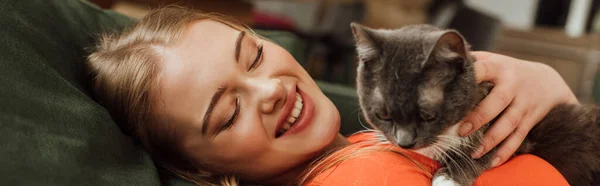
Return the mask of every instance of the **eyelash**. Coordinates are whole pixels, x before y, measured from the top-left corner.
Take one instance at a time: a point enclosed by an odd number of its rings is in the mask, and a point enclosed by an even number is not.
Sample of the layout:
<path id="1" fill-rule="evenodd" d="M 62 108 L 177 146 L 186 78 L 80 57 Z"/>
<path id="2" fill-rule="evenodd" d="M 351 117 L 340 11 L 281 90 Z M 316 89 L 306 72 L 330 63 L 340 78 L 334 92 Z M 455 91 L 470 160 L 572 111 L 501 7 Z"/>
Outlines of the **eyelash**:
<path id="1" fill-rule="evenodd" d="M 258 47 L 257 57 L 256 58 L 251 65 L 248 70 L 249 71 L 253 70 L 254 69 L 259 66 L 261 61 L 262 62 L 263 49 L 263 45 L 261 43 Z"/>
<path id="2" fill-rule="evenodd" d="M 237 118 L 239 114 L 240 108 L 239 98 L 236 98 L 236 107 L 234 113 L 229 117 L 228 121 L 224 124 L 222 126 L 219 130 L 219 132 L 221 132 L 229 129 L 235 123 Z M 257 57 L 256 58 L 250 66 L 248 71 L 250 71 L 254 69 L 259 66 L 261 61 L 262 62 L 263 49 L 263 45 L 261 43 L 258 47 Z"/>
<path id="3" fill-rule="evenodd" d="M 230 116 L 227 122 L 225 122 L 219 130 L 219 132 L 221 132 L 229 129 L 236 121 L 239 114 L 240 109 L 239 98 L 236 98 L 236 105 L 234 113 Z"/>

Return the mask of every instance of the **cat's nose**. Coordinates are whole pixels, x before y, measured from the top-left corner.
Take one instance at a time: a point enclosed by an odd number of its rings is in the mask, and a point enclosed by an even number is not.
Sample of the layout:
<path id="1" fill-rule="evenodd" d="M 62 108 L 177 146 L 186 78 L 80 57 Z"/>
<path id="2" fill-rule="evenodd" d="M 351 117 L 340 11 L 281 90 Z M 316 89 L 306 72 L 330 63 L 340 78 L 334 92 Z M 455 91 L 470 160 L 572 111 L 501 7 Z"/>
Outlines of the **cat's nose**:
<path id="1" fill-rule="evenodd" d="M 405 149 L 410 149 L 414 147 L 416 143 L 416 142 L 413 141 L 413 142 L 409 144 L 406 144 L 402 145 L 404 144 L 399 144 L 399 146 Z"/>
<path id="2" fill-rule="evenodd" d="M 416 135 L 414 131 L 412 130 L 403 129 L 399 129 L 395 131 L 395 135 L 396 141 L 400 147 L 405 148 L 411 148 L 415 146 L 416 140 Z"/>

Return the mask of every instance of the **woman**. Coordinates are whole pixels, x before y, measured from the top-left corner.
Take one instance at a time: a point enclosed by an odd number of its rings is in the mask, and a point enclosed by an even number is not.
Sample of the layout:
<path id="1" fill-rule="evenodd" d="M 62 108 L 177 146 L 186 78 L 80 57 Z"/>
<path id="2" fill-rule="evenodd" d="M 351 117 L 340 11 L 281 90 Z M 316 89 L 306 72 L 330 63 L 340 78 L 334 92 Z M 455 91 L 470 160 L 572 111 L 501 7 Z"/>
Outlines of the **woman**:
<path id="1" fill-rule="evenodd" d="M 204 14 L 181 8 L 163 8 L 151 12 L 133 28 L 119 35 L 106 36 L 100 41 L 96 51 L 88 57 L 88 69 L 94 76 L 93 84 L 96 98 L 106 107 L 123 130 L 139 140 L 157 162 L 177 175 L 201 185 L 237 185 L 237 182 L 281 185 L 290 184 L 324 185 L 357 183 L 378 185 L 389 179 L 373 174 L 365 178 L 343 179 L 351 169 L 372 170 L 374 166 L 357 161 L 365 158 L 380 162 L 398 162 L 378 171 L 393 175 L 390 179 L 395 184 L 426 184 L 436 166 L 430 159 L 377 141 L 372 133 L 359 134 L 348 140 L 339 134 L 340 116 L 334 105 L 320 90 L 304 69 L 282 48 L 255 35 L 249 30 L 230 20 L 212 14 Z M 554 104 L 576 99 L 555 71 L 530 62 L 523 63 L 511 58 L 497 59 L 493 54 L 477 69 L 480 80 L 494 80 L 500 89 L 483 102 L 481 108 L 468 117 L 465 134 L 481 126 L 510 104 L 509 109 L 522 109 L 515 114 L 527 113 L 523 109 L 538 109 L 523 117 L 521 125 L 516 119 L 508 120 L 513 124 L 490 130 L 490 140 L 482 150 L 482 154 L 513 131 L 527 132 L 533 125 Z M 516 84 L 521 82 L 560 83 L 560 91 L 549 93 L 545 99 L 531 100 L 521 88 L 531 89 L 530 85 Z M 538 175 L 552 178 L 558 183 L 564 180 L 550 165 L 534 157 L 523 159 L 526 165 L 510 169 L 531 170 L 526 167 L 545 169 Z M 506 160 L 518 145 L 520 136 L 510 137 L 501 160 Z M 541 109 L 531 107 L 536 104 L 552 102 Z M 511 68 L 529 76 L 513 76 Z M 493 95 L 504 95 L 497 98 Z"/>

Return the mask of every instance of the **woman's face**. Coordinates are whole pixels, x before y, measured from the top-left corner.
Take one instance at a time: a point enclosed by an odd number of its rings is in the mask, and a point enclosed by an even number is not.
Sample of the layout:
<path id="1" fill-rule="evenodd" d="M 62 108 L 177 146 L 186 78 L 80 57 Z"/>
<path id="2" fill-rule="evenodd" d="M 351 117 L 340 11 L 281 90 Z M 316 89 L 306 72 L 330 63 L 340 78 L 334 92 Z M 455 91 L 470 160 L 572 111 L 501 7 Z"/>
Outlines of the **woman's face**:
<path id="1" fill-rule="evenodd" d="M 194 162 L 214 172 L 234 174 L 246 180 L 264 181 L 285 173 L 315 157 L 336 137 L 340 126 L 339 113 L 330 100 L 323 94 L 309 75 L 286 50 L 275 44 L 234 29 L 217 21 L 205 20 L 191 24 L 179 44 L 164 50 L 160 87 L 159 105 L 160 111 L 170 117 L 169 130 L 177 135 L 186 154 L 190 156 Z"/>

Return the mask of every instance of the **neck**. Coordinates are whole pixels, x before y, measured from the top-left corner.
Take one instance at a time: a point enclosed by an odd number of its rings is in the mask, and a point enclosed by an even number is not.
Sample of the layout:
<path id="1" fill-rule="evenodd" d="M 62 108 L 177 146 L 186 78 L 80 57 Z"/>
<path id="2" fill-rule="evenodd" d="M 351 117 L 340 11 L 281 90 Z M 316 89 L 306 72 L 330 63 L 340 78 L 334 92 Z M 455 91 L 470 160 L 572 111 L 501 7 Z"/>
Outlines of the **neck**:
<path id="1" fill-rule="evenodd" d="M 344 147 L 348 145 L 349 143 L 345 137 L 340 134 L 338 134 L 335 138 L 330 144 L 317 154 L 313 158 L 298 166 L 297 166 L 290 170 L 280 175 L 276 176 L 276 178 L 269 181 L 266 185 L 285 185 L 299 178 L 297 177 L 302 174 L 307 168 L 313 168 L 308 166 L 315 161 L 320 157 L 325 154 Z"/>

